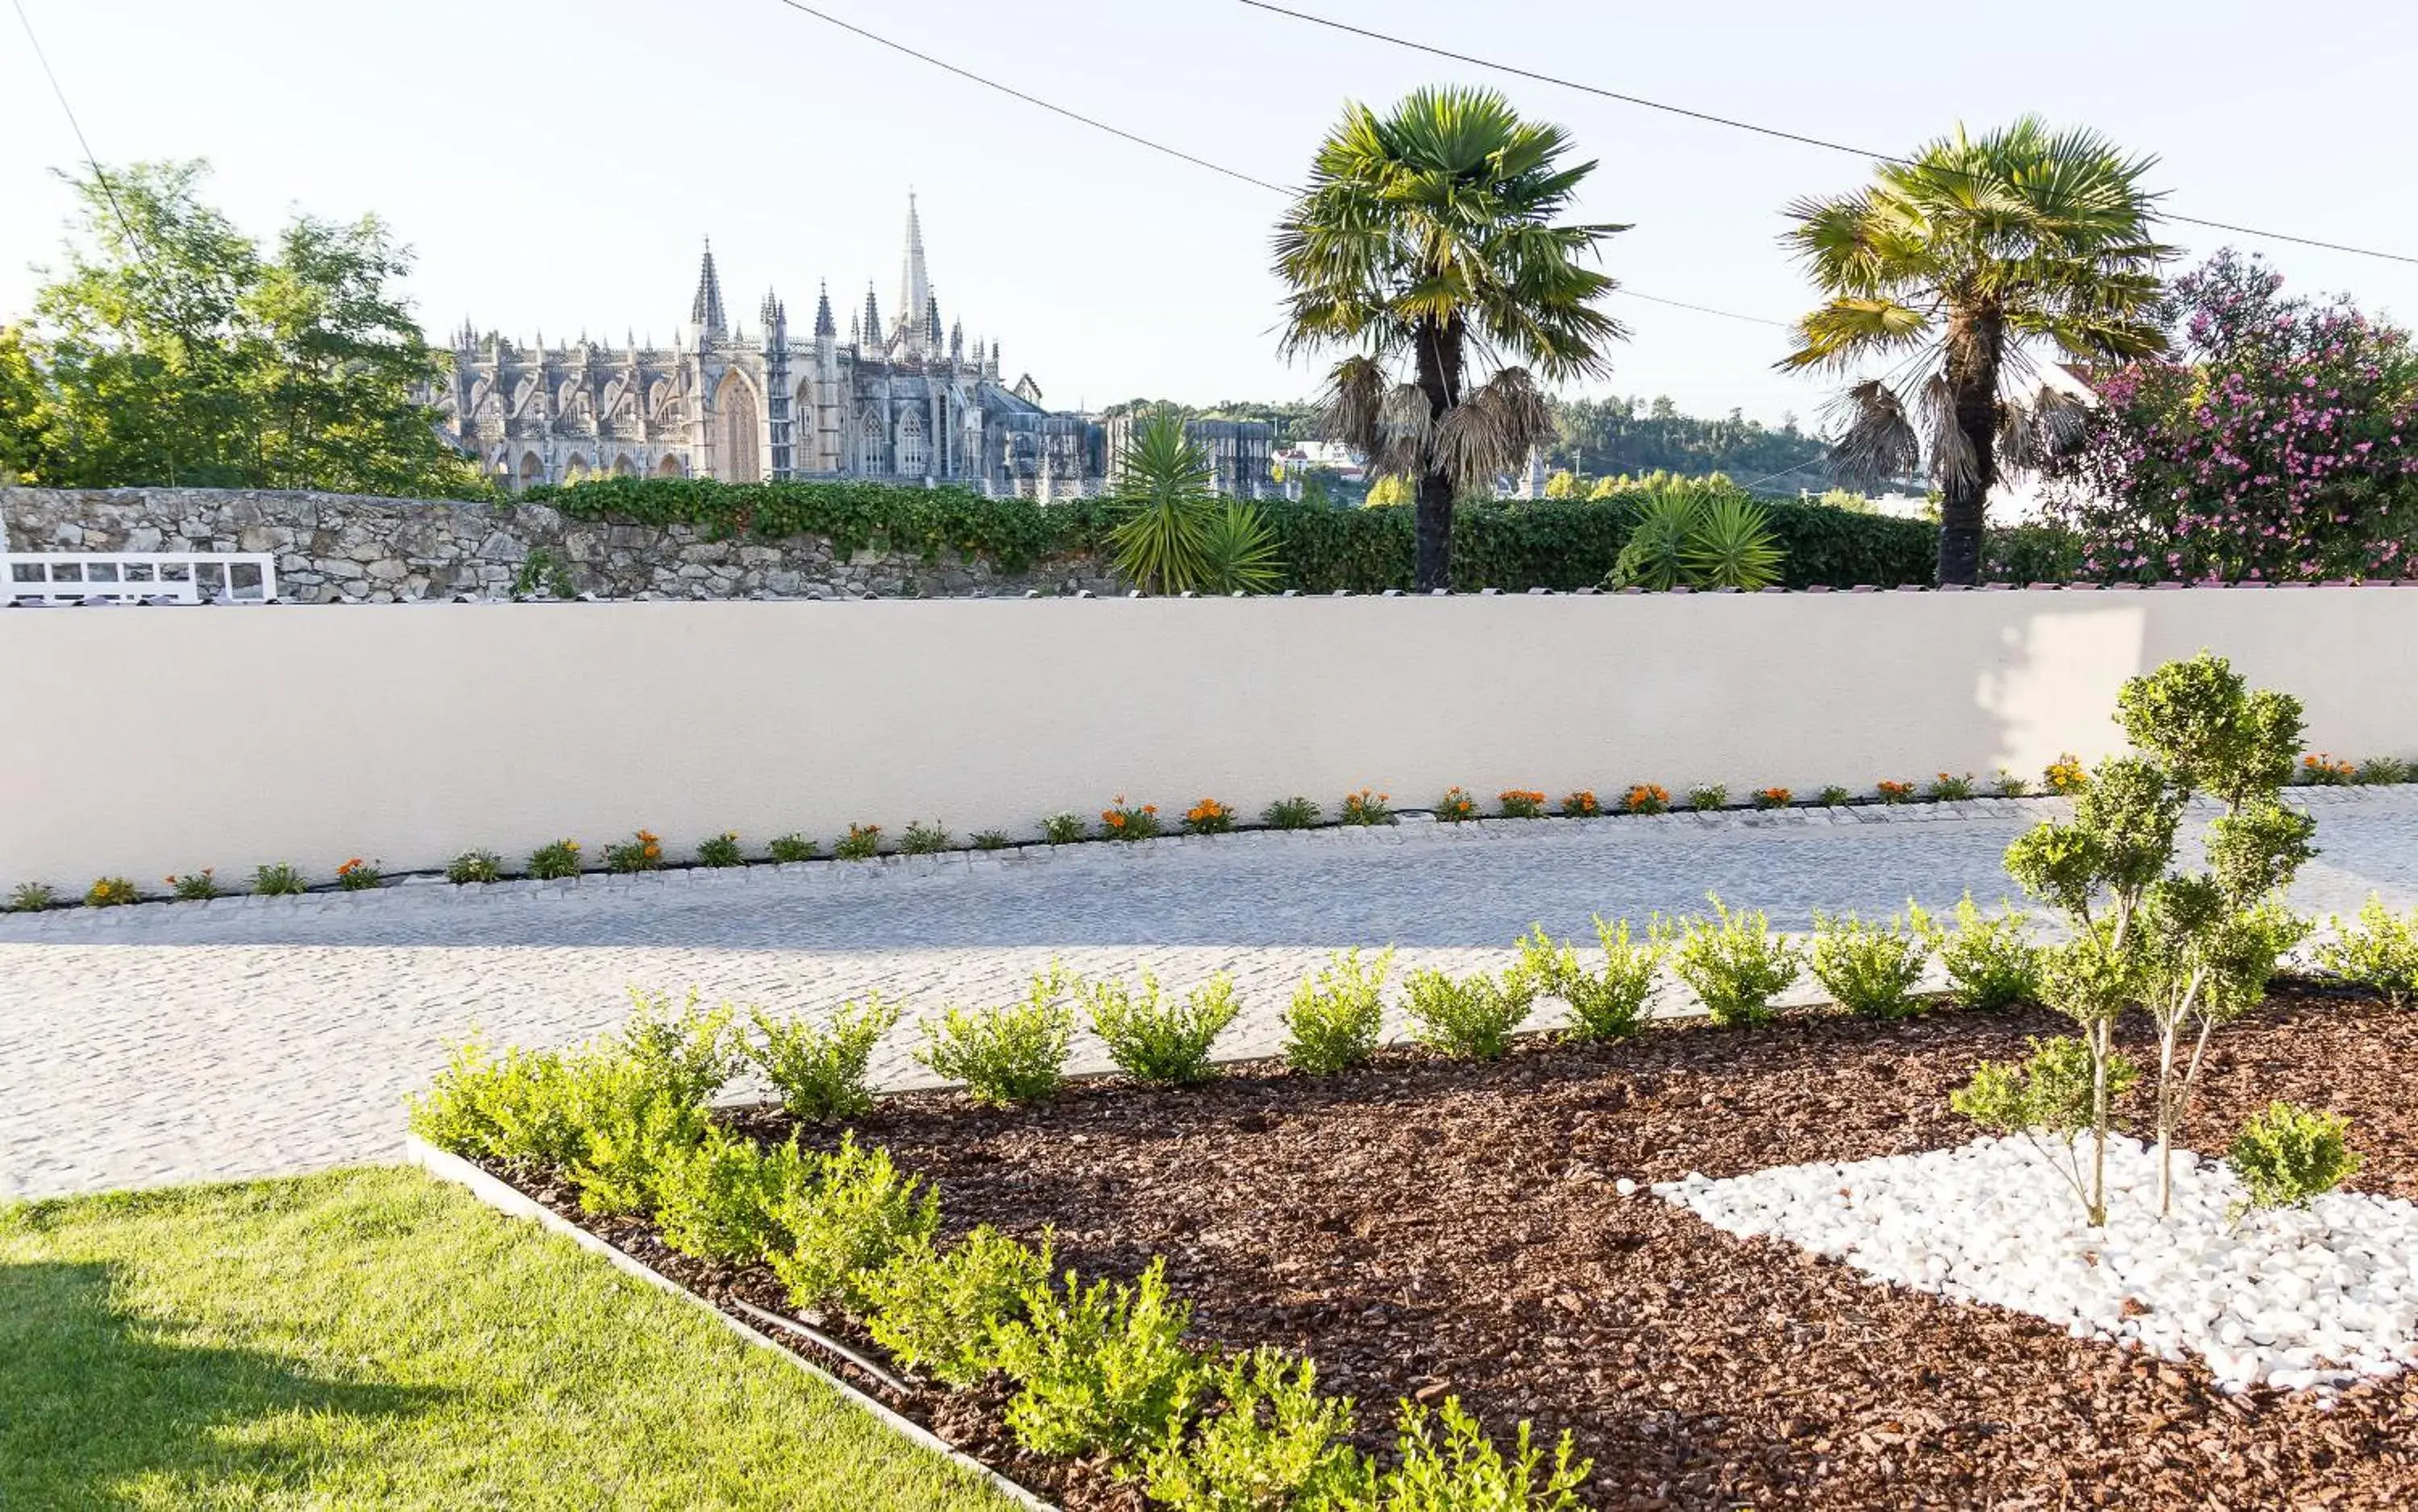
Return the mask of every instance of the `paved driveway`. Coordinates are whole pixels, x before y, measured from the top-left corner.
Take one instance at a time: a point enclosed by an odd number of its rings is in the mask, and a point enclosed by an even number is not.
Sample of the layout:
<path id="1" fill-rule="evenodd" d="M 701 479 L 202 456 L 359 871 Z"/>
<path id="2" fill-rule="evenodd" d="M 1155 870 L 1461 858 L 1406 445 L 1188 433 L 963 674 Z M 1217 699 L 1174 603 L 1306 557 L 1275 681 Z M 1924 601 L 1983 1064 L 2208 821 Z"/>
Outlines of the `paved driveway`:
<path id="1" fill-rule="evenodd" d="M 1569 821 L 1279 836 L 1066 849 L 1033 858 L 686 874 L 529 890 L 402 886 L 373 894 L 0 918 L 0 1198 L 298 1171 L 396 1153 L 403 1099 L 475 1025 L 498 1043 L 567 1045 L 618 1024 L 631 985 L 809 1013 L 876 986 L 918 1013 L 1010 997 L 1053 955 L 1086 972 L 1155 971 L 1171 985 L 1232 971 L 1247 1007 L 1220 1050 L 1237 1055 L 1274 1049 L 1277 1016 L 1298 980 L 1339 947 L 1399 945 L 1400 966 L 1492 967 L 1531 923 L 1586 939 L 1589 914 L 1632 917 L 1700 908 L 1706 892 L 1769 910 L 1777 927 L 1804 929 L 1814 909 L 1888 912 L 1911 898 L 1946 908 L 1969 887 L 1986 903 L 2008 891 L 1997 858 L 2037 803 L 1987 803 L 1897 811 L 1890 822 Z M 2374 888 L 2400 906 L 2418 904 L 2418 792 L 2346 789 L 2317 793 L 2323 853 L 2297 891 L 2303 909 L 2349 911 Z M 893 1085 L 916 1080 L 911 1022 L 885 1043 L 880 1075 Z"/>

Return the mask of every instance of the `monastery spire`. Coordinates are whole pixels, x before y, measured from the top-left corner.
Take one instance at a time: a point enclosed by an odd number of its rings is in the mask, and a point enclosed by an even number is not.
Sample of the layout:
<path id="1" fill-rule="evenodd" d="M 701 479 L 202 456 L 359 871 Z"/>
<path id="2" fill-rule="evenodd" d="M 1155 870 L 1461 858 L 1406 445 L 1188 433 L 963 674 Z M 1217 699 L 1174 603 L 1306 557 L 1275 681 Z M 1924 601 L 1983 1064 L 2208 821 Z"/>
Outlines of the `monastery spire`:
<path id="1" fill-rule="evenodd" d="M 709 237 L 705 242 L 698 284 L 692 307 L 691 325 L 702 336 L 718 337 L 726 333 L 727 318 L 716 268 Z"/>
<path id="2" fill-rule="evenodd" d="M 862 319 L 863 341 L 866 345 L 878 348 L 885 344 L 874 289 L 869 282 Z"/>
<path id="3" fill-rule="evenodd" d="M 828 294 L 827 282 L 820 286 L 817 313 L 815 318 L 813 333 L 817 338 L 835 336 L 835 324 Z"/>
<path id="4" fill-rule="evenodd" d="M 911 348 L 920 350 L 923 345 L 923 318 L 932 299 L 914 193 L 911 191 L 903 257 L 899 312 Z"/>

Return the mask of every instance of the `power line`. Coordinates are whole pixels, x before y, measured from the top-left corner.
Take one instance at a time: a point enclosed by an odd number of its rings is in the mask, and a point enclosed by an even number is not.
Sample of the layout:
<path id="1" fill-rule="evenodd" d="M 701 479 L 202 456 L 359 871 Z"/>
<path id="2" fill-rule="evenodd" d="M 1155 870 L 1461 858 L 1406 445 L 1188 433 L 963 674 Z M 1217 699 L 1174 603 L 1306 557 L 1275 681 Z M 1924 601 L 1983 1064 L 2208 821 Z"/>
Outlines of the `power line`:
<path id="1" fill-rule="evenodd" d="M 1799 133 L 1614 90 L 1326 18 L 1262 0 L 1236 0 L 1248 8 L 1383 43 L 1636 106 L 1746 132 L 1904 166 L 1916 165 L 1902 155 L 1869 150 L 1846 143 Z M 2163 217 L 2173 221 L 2389 261 L 2418 265 L 2418 255 L 2371 249 L 2265 229 L 2177 214 Z"/>
<path id="2" fill-rule="evenodd" d="M 147 249 L 128 221 L 109 177 L 99 162 L 84 132 L 60 82 L 50 64 L 21 0 L 12 0 L 12 4 L 35 55 L 57 99 L 86 160 L 110 205 L 113 214 L 139 257 L 147 265 L 150 261 Z"/>
<path id="3" fill-rule="evenodd" d="M 1271 182 L 1074 111 L 886 38 L 797 0 L 778 0 L 779 4 L 892 51 L 1062 117 L 1108 133 L 1127 142 L 1255 187 L 1289 196 L 1299 194 L 1297 189 Z M 1791 329 L 1790 323 L 1651 295 L 1620 284 L 1613 292 L 1634 298 L 1725 318 Z"/>

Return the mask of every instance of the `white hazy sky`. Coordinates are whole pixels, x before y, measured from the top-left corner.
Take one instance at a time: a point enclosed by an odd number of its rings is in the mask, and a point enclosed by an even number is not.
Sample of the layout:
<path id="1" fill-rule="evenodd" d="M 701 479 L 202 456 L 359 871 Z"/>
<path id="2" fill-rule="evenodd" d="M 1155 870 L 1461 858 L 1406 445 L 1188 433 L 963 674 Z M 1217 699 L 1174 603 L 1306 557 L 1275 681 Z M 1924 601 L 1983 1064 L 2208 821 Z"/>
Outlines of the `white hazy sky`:
<path id="1" fill-rule="evenodd" d="M 917 190 L 942 313 L 1002 344 L 1008 372 L 1032 371 L 1054 405 L 1148 395 L 1200 401 L 1304 396 L 1316 377 L 1274 355 L 1278 289 L 1266 267 L 1278 197 L 1040 112 L 764 0 L 22 0 L 102 161 L 202 156 L 216 166 L 210 192 L 246 229 L 268 235 L 294 206 L 331 218 L 375 210 L 419 252 L 411 289 L 429 327 L 667 337 L 686 314 L 702 236 L 712 235 L 735 315 L 776 285 L 797 320 L 827 277 L 843 323 L 873 278 L 891 312 L 908 190 Z M 2305 0 L 2288 8 L 2233 0 L 2031 0 L 2022 18 L 1895 0 L 1843 8 L 1744 0 L 1720 7 L 1499 0 L 1297 0 L 1300 8 L 1655 98 L 1887 150 L 2033 110 L 2158 155 L 2172 210 L 2418 254 L 2418 197 L 2408 192 L 2410 61 L 2418 55 L 2418 8 L 2360 0 Z M 1293 182 L 1347 97 L 1380 103 L 1431 81 L 1495 83 L 1525 112 L 1564 123 L 1600 165 L 1584 196 L 1589 218 L 1635 222 L 1606 265 L 1637 291 L 1783 320 L 1803 307 L 1806 289 L 1775 241 L 1790 197 L 1856 184 L 1859 161 L 1424 57 L 1214 0 L 931 0 L 924 5 L 820 0 L 818 6 L 918 49 L 1262 178 Z M 1617 351 L 1610 391 L 1672 394 L 1685 410 L 1813 417 L 1828 388 L 1770 371 L 1785 339 L 1776 328 L 1619 298 L 1634 339 Z M 51 173 L 79 152 L 12 14 L 0 15 L 0 320 L 23 311 L 70 206 Z M 2267 251 L 2301 288 L 2351 291 L 2372 308 L 2418 315 L 2418 267 L 2234 238 Z M 2227 237 L 2177 226 L 2169 238 L 2204 252 Z"/>

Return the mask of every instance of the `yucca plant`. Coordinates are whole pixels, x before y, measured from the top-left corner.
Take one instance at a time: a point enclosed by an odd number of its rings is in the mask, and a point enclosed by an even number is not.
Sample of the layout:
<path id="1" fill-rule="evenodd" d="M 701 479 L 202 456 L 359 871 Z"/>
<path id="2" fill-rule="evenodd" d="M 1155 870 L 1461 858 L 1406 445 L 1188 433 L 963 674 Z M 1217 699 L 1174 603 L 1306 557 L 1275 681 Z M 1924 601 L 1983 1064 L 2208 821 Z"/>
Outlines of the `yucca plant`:
<path id="1" fill-rule="evenodd" d="M 1597 304 L 1616 283 L 1586 264 L 1619 225 L 1563 221 L 1595 163 L 1566 163 L 1570 139 L 1561 128 L 1523 119 L 1494 90 L 1443 87 L 1416 90 L 1382 115 L 1354 102 L 1319 147 L 1305 189 L 1278 222 L 1276 271 L 1290 288 L 1282 348 L 1286 355 L 1340 348 L 1354 349 L 1332 372 L 1323 430 L 1372 458 L 1372 472 L 1411 480 L 1416 487 L 1416 587 L 1449 588 L 1451 535 L 1456 498 L 1522 466 L 1554 430 L 1537 376 L 1553 382 L 1604 373 L 1603 347 L 1627 332 Z M 1480 383 L 1472 357 L 1495 365 Z"/>
<path id="2" fill-rule="evenodd" d="M 1261 593 L 1275 590 L 1282 580 L 1282 567 L 1278 555 L 1276 532 L 1257 505 L 1239 499 L 1230 499 L 1208 521 L 1202 542 L 1203 588 L 1222 593 L 1243 592 Z"/>
<path id="3" fill-rule="evenodd" d="M 1655 482 L 1638 503 L 1639 516 L 1609 576 L 1607 586 L 1661 591 L 1676 588 L 1757 589 L 1778 582 L 1783 555 L 1769 526 L 1768 511 L 1747 496 L 1719 480 L 1669 479 Z"/>
<path id="4" fill-rule="evenodd" d="M 1211 586 L 1208 582 L 1214 532 L 1220 520 L 1214 468 L 1204 451 L 1186 435 L 1179 415 L 1161 406 L 1134 426 L 1120 457 L 1120 477 L 1111 503 L 1116 523 L 1110 527 L 1118 573 L 1143 592 L 1174 594 Z"/>

